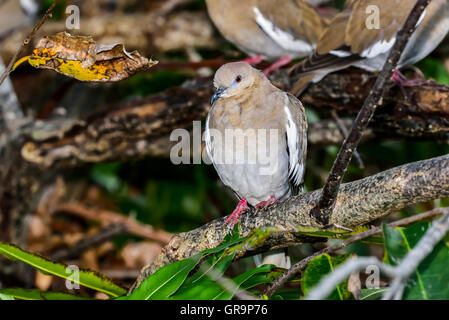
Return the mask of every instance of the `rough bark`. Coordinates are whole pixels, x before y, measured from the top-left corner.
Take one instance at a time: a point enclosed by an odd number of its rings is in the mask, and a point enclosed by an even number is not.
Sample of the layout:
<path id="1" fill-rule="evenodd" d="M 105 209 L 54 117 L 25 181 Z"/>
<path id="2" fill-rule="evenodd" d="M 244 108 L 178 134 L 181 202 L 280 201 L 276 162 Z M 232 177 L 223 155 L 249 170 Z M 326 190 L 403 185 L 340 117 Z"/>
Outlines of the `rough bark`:
<path id="1" fill-rule="evenodd" d="M 169 156 L 170 148 L 177 142 L 170 142 L 168 136 L 172 130 L 179 128 L 191 129 L 192 121 L 204 120 L 210 107 L 209 100 L 213 90 L 210 78 L 201 78 L 189 82 L 184 86 L 176 88 L 138 100 L 110 107 L 104 112 L 95 114 L 83 121 L 50 122 L 27 130 L 28 139 L 22 150 L 22 154 L 27 161 L 45 167 L 61 167 L 76 166 L 84 163 L 141 158 L 145 156 Z M 399 90 L 391 90 L 378 110 L 369 129 L 365 134 L 365 138 L 391 139 L 395 138 L 426 139 L 447 142 L 449 134 L 449 87 L 437 83 L 408 89 L 409 99 L 405 99 Z M 363 102 L 375 78 L 357 70 L 330 75 L 321 82 L 310 87 L 302 99 L 305 105 L 324 112 L 330 109 L 334 109 L 345 115 L 353 115 Z M 340 144 L 343 138 L 334 122 L 329 119 L 322 122 L 310 124 L 308 142 L 312 145 Z M 346 119 L 346 125 L 351 126 L 351 119 Z"/>
<path id="2" fill-rule="evenodd" d="M 444 156 L 400 166 L 354 182 L 343 184 L 340 189 L 335 207 L 330 217 L 330 223 L 342 226 L 351 227 L 372 222 L 393 212 L 421 202 L 449 196 L 449 155 Z M 308 226 L 321 227 L 308 213 L 315 206 L 321 194 L 321 189 L 302 195 L 296 196 L 275 204 L 266 209 L 253 210 L 243 213 L 240 219 L 240 232 L 243 237 L 256 228 L 275 227 L 281 231 L 270 236 L 260 247 L 243 249 L 242 256 L 303 243 L 306 239 L 294 233 L 298 226 Z M 191 256 L 203 250 L 216 246 L 224 237 L 228 231 L 223 222 L 224 217 L 191 231 L 174 236 L 171 241 L 151 264 L 143 269 L 138 279 L 137 284 L 163 266 L 168 264 Z"/>

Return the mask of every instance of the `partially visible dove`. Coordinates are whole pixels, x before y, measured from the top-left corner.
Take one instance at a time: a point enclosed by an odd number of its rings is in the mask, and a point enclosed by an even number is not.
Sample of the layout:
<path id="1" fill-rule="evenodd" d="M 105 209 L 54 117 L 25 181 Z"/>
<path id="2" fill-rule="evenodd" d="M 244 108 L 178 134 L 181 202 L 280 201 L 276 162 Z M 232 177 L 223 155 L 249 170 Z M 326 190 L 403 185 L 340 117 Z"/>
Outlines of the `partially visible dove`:
<path id="1" fill-rule="evenodd" d="M 377 71 L 381 70 L 395 42 L 398 33 L 418 0 L 349 0 L 344 10 L 335 16 L 321 37 L 317 45 L 316 53 L 304 61 L 294 73 L 300 80 L 293 91 L 300 94 L 309 82 L 318 82 L 329 73 L 349 67 L 354 66 L 370 71 Z M 441 42 L 449 31 L 449 0 L 432 0 L 419 20 L 415 31 L 409 40 L 399 62 L 399 68 L 409 64 L 413 64 L 421 60 L 431 53 Z M 401 86 L 412 85 L 419 82 L 409 81 L 397 70 L 392 79 Z"/>
<path id="2" fill-rule="evenodd" d="M 264 59 L 276 62 L 264 72 L 267 74 L 289 63 L 292 59 L 306 57 L 314 51 L 317 42 L 326 25 L 325 21 L 311 5 L 306 0 L 206 0 L 209 14 L 215 25 L 225 38 L 251 57 L 247 61 L 255 64 Z"/>

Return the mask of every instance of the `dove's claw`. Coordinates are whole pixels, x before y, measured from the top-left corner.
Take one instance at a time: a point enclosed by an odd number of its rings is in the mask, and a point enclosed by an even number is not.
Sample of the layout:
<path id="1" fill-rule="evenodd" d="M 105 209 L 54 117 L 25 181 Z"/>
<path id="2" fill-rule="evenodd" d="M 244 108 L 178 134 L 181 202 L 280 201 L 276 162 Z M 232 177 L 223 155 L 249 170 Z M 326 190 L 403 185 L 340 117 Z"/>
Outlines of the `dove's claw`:
<path id="1" fill-rule="evenodd" d="M 231 230 L 238 221 L 241 214 L 242 213 L 247 210 L 249 209 L 247 202 L 248 201 L 244 198 L 242 198 L 235 209 L 231 214 L 225 221 L 225 225 L 228 225 L 231 221 Z"/>
<path id="2" fill-rule="evenodd" d="M 263 207 L 266 209 L 268 206 L 274 203 L 280 201 L 276 199 L 275 196 L 271 196 L 269 200 L 265 201 L 263 201 L 259 203 L 255 206 L 257 209 Z"/>

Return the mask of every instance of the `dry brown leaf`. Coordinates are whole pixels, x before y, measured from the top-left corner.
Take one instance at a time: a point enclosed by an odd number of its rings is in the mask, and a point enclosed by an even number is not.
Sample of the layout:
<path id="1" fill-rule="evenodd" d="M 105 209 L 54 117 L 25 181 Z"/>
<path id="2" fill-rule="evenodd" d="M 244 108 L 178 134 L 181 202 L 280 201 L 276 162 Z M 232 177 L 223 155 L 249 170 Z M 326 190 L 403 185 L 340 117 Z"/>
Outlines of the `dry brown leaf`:
<path id="1" fill-rule="evenodd" d="M 81 81 L 110 82 L 119 81 L 127 78 L 138 72 L 147 70 L 159 62 L 141 56 L 137 51 L 127 52 L 122 44 L 96 44 L 92 37 L 76 36 L 72 36 L 64 31 L 55 35 L 42 38 L 38 43 L 31 56 L 24 57 L 17 62 L 14 67 L 15 68 L 23 62 L 27 61 L 34 67 L 54 70 L 67 76 L 75 78 Z"/>
<path id="2" fill-rule="evenodd" d="M 154 242 L 141 242 L 135 243 L 127 244 L 121 251 L 120 255 L 128 268 L 135 268 L 139 269 L 151 262 L 162 250 L 162 246 Z"/>
<path id="3" fill-rule="evenodd" d="M 98 259 L 97 253 L 94 247 L 86 251 L 81 255 L 80 262 L 80 267 L 87 269 L 94 270 L 99 270 Z"/>
<path id="4" fill-rule="evenodd" d="M 355 272 L 351 274 L 348 281 L 348 291 L 352 293 L 355 299 L 356 300 L 360 300 L 361 296 L 361 283 L 360 276 L 359 272 Z"/>
<path id="5" fill-rule="evenodd" d="M 36 273 L 35 282 L 35 286 L 39 289 L 43 291 L 47 291 L 50 287 L 53 279 L 53 276 L 46 275 L 38 271 Z"/>

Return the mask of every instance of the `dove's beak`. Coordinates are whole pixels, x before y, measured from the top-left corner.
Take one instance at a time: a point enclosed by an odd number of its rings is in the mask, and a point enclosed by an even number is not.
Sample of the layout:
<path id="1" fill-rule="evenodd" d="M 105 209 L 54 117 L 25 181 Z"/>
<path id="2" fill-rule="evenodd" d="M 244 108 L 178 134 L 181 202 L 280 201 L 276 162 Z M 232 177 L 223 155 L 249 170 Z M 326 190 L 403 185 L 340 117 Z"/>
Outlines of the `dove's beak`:
<path id="1" fill-rule="evenodd" d="M 226 90 L 226 88 L 220 87 L 219 86 L 216 91 L 211 98 L 211 105 L 213 105 L 215 101 L 219 99 L 221 96 Z"/>

